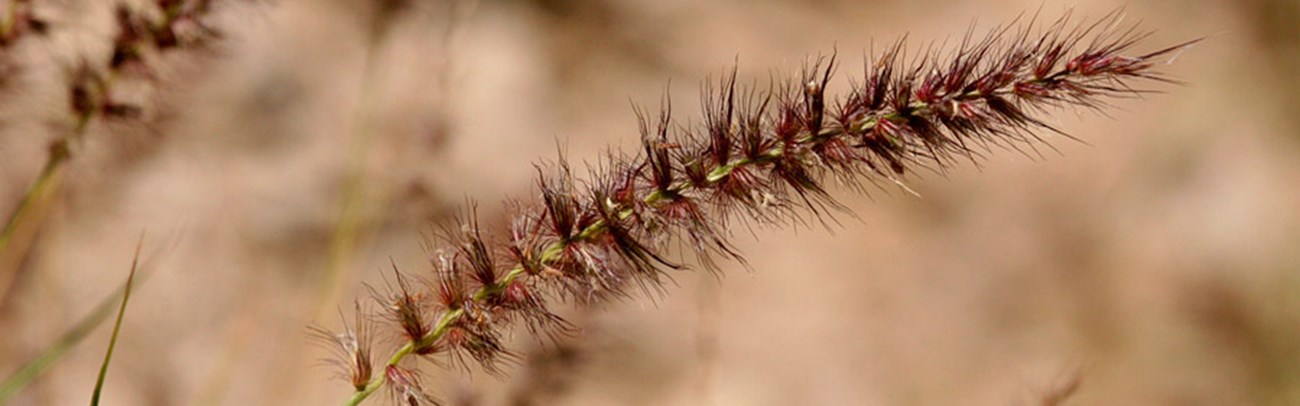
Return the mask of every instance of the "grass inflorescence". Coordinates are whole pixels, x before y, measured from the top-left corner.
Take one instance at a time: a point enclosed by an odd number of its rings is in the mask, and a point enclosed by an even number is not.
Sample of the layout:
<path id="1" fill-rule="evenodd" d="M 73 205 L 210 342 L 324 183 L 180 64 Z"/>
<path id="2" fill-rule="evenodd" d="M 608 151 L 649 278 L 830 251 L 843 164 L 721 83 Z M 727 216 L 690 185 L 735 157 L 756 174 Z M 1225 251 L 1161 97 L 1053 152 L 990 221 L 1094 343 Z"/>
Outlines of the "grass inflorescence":
<path id="1" fill-rule="evenodd" d="M 536 198 L 510 204 L 514 214 L 508 230 L 495 234 L 480 228 L 471 210 L 432 250 L 431 272 L 396 276 L 396 286 L 374 295 L 382 307 L 378 314 L 363 314 L 401 333 L 401 345 L 384 353 L 354 339 L 363 333 L 351 330 L 335 335 L 345 374 L 355 390 L 345 404 L 358 404 L 386 385 L 403 404 L 433 401 L 421 388 L 409 355 L 462 367 L 472 360 L 491 372 L 514 357 L 503 341 L 513 325 L 524 325 L 533 337 L 564 334 L 572 327 L 553 312 L 555 301 L 591 305 L 638 293 L 660 294 L 675 271 L 686 269 L 690 259 L 671 253 L 671 247 L 688 246 L 704 269 L 718 271 L 718 259 L 744 261 L 731 242 L 730 226 L 743 219 L 763 224 L 789 224 L 843 210 L 828 191 L 827 181 L 858 188 L 899 184 L 906 175 L 922 170 L 940 171 L 962 161 L 978 162 L 993 150 L 1010 149 L 1032 154 L 1047 145 L 1042 133 L 1060 133 L 1043 118 L 1057 108 L 1105 109 L 1107 100 L 1141 95 L 1138 83 L 1170 81 L 1155 69 L 1191 42 L 1144 53 L 1134 50 L 1149 34 L 1124 23 L 1118 13 L 1082 25 L 1063 18 L 1047 25 L 1011 24 L 982 37 L 967 35 L 953 50 L 931 49 L 909 59 L 901 40 L 870 60 L 846 93 L 831 97 L 826 90 L 839 65 L 836 56 L 818 58 L 792 80 L 776 80 L 765 89 L 738 86 L 735 71 L 706 86 L 701 124 L 684 126 L 674 119 L 670 104 L 655 115 L 638 109 L 642 147 L 634 153 L 613 153 L 580 178 L 564 158 L 538 166 Z M 383 365 L 356 365 L 387 352 Z"/>
<path id="2" fill-rule="evenodd" d="M 109 53 L 97 55 L 79 55 L 75 64 L 66 67 L 67 116 L 73 124 L 67 128 L 60 128 L 49 143 L 44 164 L 0 229 L 0 297 L 4 296 L 30 244 L 44 220 L 45 207 L 59 191 L 69 162 L 80 154 L 96 120 L 139 123 L 147 119 L 147 105 L 123 96 L 116 90 L 122 83 L 139 82 L 158 84 L 157 70 L 165 55 L 181 51 L 194 52 L 203 48 L 222 35 L 207 22 L 218 2 L 214 0 L 157 0 L 136 6 L 119 3 L 113 5 L 114 33 L 107 40 L 110 44 Z M 59 29 L 72 29 L 76 26 L 51 25 L 34 12 L 32 1 L 14 1 L 0 19 L 0 52 L 22 38 Z"/>

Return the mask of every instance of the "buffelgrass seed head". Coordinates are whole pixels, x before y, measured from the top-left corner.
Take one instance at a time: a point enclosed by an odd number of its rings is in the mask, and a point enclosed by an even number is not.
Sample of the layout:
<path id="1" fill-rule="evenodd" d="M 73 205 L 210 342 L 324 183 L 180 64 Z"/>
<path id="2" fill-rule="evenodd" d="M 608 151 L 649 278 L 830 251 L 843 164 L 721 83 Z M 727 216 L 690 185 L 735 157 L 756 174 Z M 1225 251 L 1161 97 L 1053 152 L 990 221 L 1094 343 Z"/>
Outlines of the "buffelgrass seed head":
<path id="1" fill-rule="evenodd" d="M 492 324 L 491 319 L 483 317 L 487 314 L 477 311 L 467 313 L 448 328 L 439 343 L 439 352 L 443 353 L 452 366 L 467 371 L 475 362 L 487 373 L 499 376 L 503 374 L 501 367 L 503 363 L 515 363 L 517 356 L 505 347 L 498 326 Z"/>
<path id="2" fill-rule="evenodd" d="M 343 324 L 343 331 L 334 333 L 318 326 L 309 327 L 314 338 L 331 350 L 333 356 L 325 361 L 336 369 L 338 376 L 350 383 L 355 390 L 363 390 L 374 376 L 375 363 L 373 349 L 373 323 L 368 317 L 368 313 L 363 310 L 361 302 L 355 302 L 354 322 L 349 325 L 346 318 L 340 314 Z"/>
<path id="3" fill-rule="evenodd" d="M 410 277 L 401 272 L 393 265 L 393 272 L 395 283 L 387 287 L 383 293 L 373 288 L 369 288 L 372 298 L 381 306 L 383 319 L 396 326 L 403 340 L 418 344 L 415 349 L 416 354 L 423 354 L 432 351 L 432 344 L 425 341 L 425 337 L 432 329 L 432 317 L 429 313 L 428 304 L 428 297 L 424 292 L 416 291 L 409 280 Z"/>
<path id="4" fill-rule="evenodd" d="M 414 370 L 395 365 L 388 365 L 385 369 L 384 378 L 391 396 L 395 403 L 406 406 L 435 405 L 441 405 L 436 399 L 425 392 L 418 372 Z"/>
<path id="5" fill-rule="evenodd" d="M 493 373 L 516 356 L 503 345 L 512 325 L 522 322 L 533 337 L 561 335 L 572 327 L 549 308 L 556 300 L 591 305 L 641 292 L 652 298 L 665 292 L 675 272 L 686 268 L 687 259 L 671 253 L 682 247 L 708 270 L 718 271 L 717 258 L 744 262 L 730 241 L 736 225 L 795 225 L 830 219 L 845 208 L 830 196 L 827 181 L 858 190 L 904 184 L 904 177 L 923 171 L 941 173 L 961 161 L 977 162 L 996 149 L 1011 149 L 1032 157 L 1051 146 L 1039 133 L 1061 133 L 1041 118 L 1053 110 L 1076 106 L 1100 111 L 1110 99 L 1139 96 L 1149 91 L 1134 86 L 1144 82 L 1170 82 L 1155 69 L 1194 41 L 1146 53 L 1131 52 L 1147 35 L 1114 13 L 1094 23 L 1074 24 L 1067 17 L 1042 26 L 1032 21 L 999 27 L 983 38 L 969 33 L 952 49 L 931 48 L 909 58 L 902 40 L 868 62 L 845 94 L 830 98 L 826 92 L 839 63 L 835 55 L 813 59 L 793 81 L 772 80 L 767 88 L 737 85 L 735 69 L 717 81 L 706 80 L 701 125 L 678 125 L 667 101 L 656 115 L 635 107 L 642 142 L 635 156 L 611 151 L 582 178 L 578 178 L 563 155 L 554 162 L 537 165 L 536 199 L 508 202 L 513 216 L 504 240 L 481 228 L 473 208 L 452 229 L 444 229 L 435 252 L 429 288 L 437 303 L 425 304 L 399 274 L 397 291 L 386 297 L 388 320 L 404 330 L 405 344 L 389 367 L 389 384 L 410 388 L 397 364 L 408 351 L 427 356 L 443 353 L 454 367 L 467 368 L 471 360 Z M 364 399 L 373 389 L 359 390 L 352 400 Z"/>

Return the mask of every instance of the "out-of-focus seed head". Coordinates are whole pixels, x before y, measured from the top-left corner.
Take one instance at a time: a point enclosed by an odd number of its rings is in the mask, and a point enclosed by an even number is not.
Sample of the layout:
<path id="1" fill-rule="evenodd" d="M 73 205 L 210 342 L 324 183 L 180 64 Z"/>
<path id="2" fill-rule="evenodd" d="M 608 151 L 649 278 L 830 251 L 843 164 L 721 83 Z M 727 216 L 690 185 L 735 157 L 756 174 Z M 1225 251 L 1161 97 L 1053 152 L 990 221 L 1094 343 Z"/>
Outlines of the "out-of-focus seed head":
<path id="1" fill-rule="evenodd" d="M 0 15 L 1 20 L 0 27 L 0 50 L 15 44 L 19 39 L 31 34 L 42 35 L 46 33 L 48 26 L 44 19 L 39 18 L 34 14 L 32 0 L 13 0 L 7 8 L 7 15 Z"/>
<path id="2" fill-rule="evenodd" d="M 104 84 L 101 76 L 93 71 L 89 66 L 83 63 L 79 65 L 72 76 L 69 88 L 69 96 L 70 108 L 77 117 L 88 117 L 99 108 Z"/>
<path id="3" fill-rule="evenodd" d="M 124 5 L 119 5 L 115 10 L 115 15 L 118 33 L 113 42 L 113 49 L 109 64 L 109 68 L 116 71 L 129 68 L 142 70 L 144 63 L 142 46 L 146 40 L 152 36 L 149 27 L 149 23 L 141 15 Z"/>

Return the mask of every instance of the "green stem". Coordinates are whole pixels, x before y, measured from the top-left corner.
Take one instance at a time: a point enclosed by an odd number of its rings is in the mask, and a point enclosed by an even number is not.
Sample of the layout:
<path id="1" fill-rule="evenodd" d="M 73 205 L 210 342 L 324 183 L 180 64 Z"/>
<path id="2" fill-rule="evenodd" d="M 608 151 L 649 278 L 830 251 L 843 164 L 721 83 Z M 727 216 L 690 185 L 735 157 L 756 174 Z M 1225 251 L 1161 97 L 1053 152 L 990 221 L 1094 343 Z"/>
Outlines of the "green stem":
<path id="1" fill-rule="evenodd" d="M 350 276 L 343 271 L 354 258 L 368 231 L 365 220 L 369 195 L 376 192 L 366 188 L 367 170 L 373 138 L 377 123 L 376 116 L 382 97 L 381 77 L 379 73 L 381 52 L 387 43 L 390 29 L 386 24 L 382 26 L 373 26 L 366 45 L 358 93 L 357 105 L 350 130 L 349 160 L 339 200 L 338 222 L 330 238 L 326 262 L 314 309 L 314 317 L 320 317 L 328 312 L 345 279 Z"/>
<path id="2" fill-rule="evenodd" d="M 83 139 L 94 113 L 80 115 L 75 127 L 68 135 L 53 142 L 50 146 L 46 161 L 36 179 L 24 193 L 14 210 L 6 221 L 4 228 L 0 233 L 0 299 L 7 295 L 10 283 L 17 274 L 18 266 L 25 255 L 26 247 L 20 243 L 11 246 L 20 232 L 37 226 L 28 223 L 39 222 L 42 217 L 32 213 L 41 213 L 41 205 L 57 191 L 65 165 L 71 158 L 72 142 Z"/>
<path id="3" fill-rule="evenodd" d="M 63 164 L 70 158 L 66 143 L 61 141 L 52 146 L 48 158 L 36 180 L 25 192 L 16 208 L 7 221 L 5 227 L 0 235 L 0 251 L 4 250 L 31 210 L 33 204 L 40 196 L 44 196 L 48 190 L 52 188 Z"/>

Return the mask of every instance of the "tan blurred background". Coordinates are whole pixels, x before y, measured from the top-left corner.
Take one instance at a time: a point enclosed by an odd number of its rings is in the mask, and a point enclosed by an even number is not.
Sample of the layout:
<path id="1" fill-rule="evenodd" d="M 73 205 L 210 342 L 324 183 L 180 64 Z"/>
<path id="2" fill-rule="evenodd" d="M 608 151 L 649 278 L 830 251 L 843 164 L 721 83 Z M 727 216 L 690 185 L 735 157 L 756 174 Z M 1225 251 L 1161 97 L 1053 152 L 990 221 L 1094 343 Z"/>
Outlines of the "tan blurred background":
<path id="1" fill-rule="evenodd" d="M 216 24 L 227 34 L 214 50 L 175 56 L 159 69 L 160 90 L 143 92 L 145 123 L 102 123 L 93 128 L 84 153 L 73 161 L 65 194 L 0 308 L 0 377 L 11 374 L 122 283 L 141 230 L 153 273 L 132 298 L 104 396 L 108 405 L 338 404 L 350 391 L 317 361 L 327 353 L 307 340 L 306 325 L 339 326 L 336 310 L 367 294 L 360 282 L 380 283 L 390 260 L 408 272 L 426 269 L 421 234 L 472 198 L 488 223 L 504 222 L 498 200 L 532 194 L 533 162 L 553 158 L 558 143 L 573 161 L 594 161 L 606 147 L 633 151 L 637 125 L 628 101 L 654 107 L 667 87 L 680 118 L 697 120 L 697 85 L 738 62 L 741 80 L 765 82 L 771 73 L 794 73 L 808 57 L 838 50 L 843 62 L 836 87 L 861 70 L 861 54 L 907 33 L 915 44 L 956 39 L 974 22 L 987 28 L 1024 12 L 1097 18 L 1117 8 L 1157 33 L 1143 45 L 1149 50 L 1208 35 L 1166 71 L 1187 83 L 1141 100 L 1120 100 L 1107 114 L 1064 111 L 1051 120 L 1091 146 L 1058 139 L 1060 153 L 1036 160 L 1007 150 L 980 168 L 965 165 L 911 182 L 920 198 L 891 189 L 865 196 L 837 193 L 853 211 L 837 228 L 764 229 L 736 238 L 754 268 L 729 267 L 720 283 L 703 273 L 682 273 L 668 296 L 614 304 L 595 313 L 573 315 L 585 329 L 579 340 L 547 354 L 521 333 L 513 341 L 528 360 L 502 378 L 452 373 L 424 364 L 429 390 L 451 404 L 694 405 L 1035 405 L 1078 378 L 1081 386 L 1067 405 L 1300 405 L 1300 183 L 1300 30 L 1300 0 L 1089 1 L 1016 1 L 540 0 L 424 1 L 387 23 L 383 41 L 371 42 L 374 8 L 363 1 L 281 0 L 221 8 Z M 9 212 L 40 166 L 53 123 L 66 119 L 56 67 L 80 51 L 104 52 L 104 44 L 91 41 L 112 22 L 104 1 L 54 1 L 52 29 L 86 33 L 59 35 L 22 50 L 40 56 L 0 97 L 0 211 Z M 18 397 L 19 405 L 83 404 L 88 398 L 110 331 L 103 326 Z"/>

